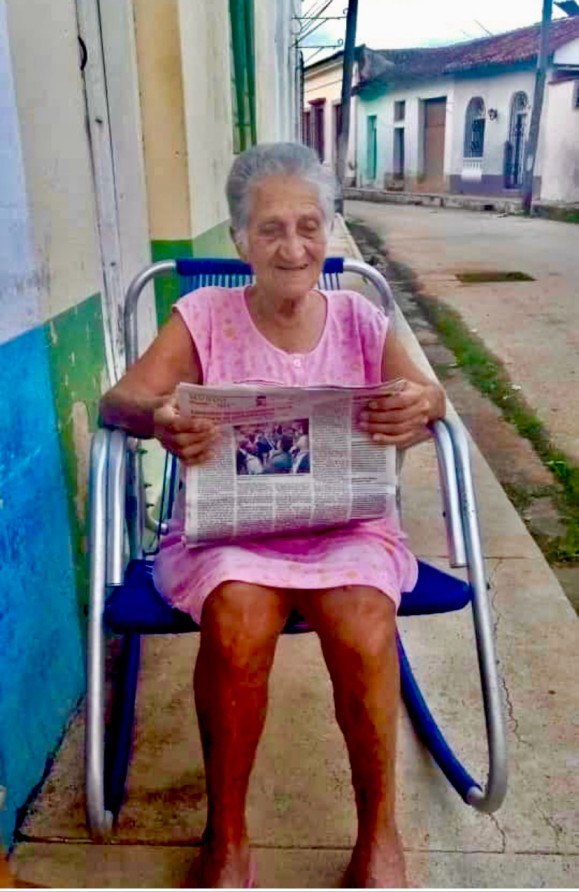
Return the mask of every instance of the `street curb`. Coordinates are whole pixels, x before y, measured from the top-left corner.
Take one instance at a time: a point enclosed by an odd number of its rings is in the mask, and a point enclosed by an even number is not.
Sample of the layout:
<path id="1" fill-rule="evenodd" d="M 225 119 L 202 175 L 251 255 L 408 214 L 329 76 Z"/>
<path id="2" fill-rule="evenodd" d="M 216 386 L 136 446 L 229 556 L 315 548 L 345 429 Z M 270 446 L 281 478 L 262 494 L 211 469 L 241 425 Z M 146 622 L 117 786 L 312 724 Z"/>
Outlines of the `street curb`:
<path id="1" fill-rule="evenodd" d="M 520 213 L 522 207 L 520 197 L 513 198 L 498 196 L 474 196 L 440 193 L 419 193 L 397 192 L 367 188 L 349 188 L 344 191 L 344 199 L 370 201 L 380 203 L 384 203 L 464 209 L 485 212 L 513 214 Z"/>

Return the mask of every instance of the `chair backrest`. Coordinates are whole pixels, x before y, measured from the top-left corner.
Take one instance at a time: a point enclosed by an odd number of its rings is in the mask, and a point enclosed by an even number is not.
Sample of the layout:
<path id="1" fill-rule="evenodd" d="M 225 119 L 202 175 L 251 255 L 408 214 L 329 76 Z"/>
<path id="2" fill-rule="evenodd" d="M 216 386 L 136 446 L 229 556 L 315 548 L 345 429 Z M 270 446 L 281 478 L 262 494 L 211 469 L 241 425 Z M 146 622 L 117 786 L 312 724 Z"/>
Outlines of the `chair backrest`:
<path id="1" fill-rule="evenodd" d="M 137 309 L 139 300 L 146 285 L 158 276 L 177 275 L 181 296 L 197 288 L 209 285 L 233 287 L 249 284 L 253 281 L 253 272 L 250 265 L 240 260 L 229 258 L 185 258 L 155 263 L 144 269 L 133 279 L 127 291 L 124 310 L 124 328 L 126 359 L 127 366 L 132 364 L 139 356 L 138 317 Z M 325 290 L 337 290 L 341 287 L 340 278 L 344 272 L 359 275 L 373 286 L 383 309 L 393 325 L 395 319 L 393 294 L 387 282 L 379 272 L 369 265 L 356 259 L 332 257 L 326 259 L 318 286 Z"/>
<path id="2" fill-rule="evenodd" d="M 139 355 L 138 302 L 147 284 L 159 276 L 176 275 L 178 279 L 178 294 L 182 296 L 198 288 L 211 285 L 234 287 L 250 284 L 253 280 L 253 272 L 250 265 L 240 260 L 231 258 L 184 258 L 156 263 L 146 268 L 133 279 L 127 291 L 124 310 L 125 346 L 127 367 L 135 362 Z M 135 454 L 129 468 L 131 515 L 129 533 L 131 557 L 140 557 L 144 553 L 154 553 L 157 549 L 159 536 L 166 528 L 166 522 L 172 513 L 179 480 L 177 462 L 173 456 L 166 456 L 158 514 L 154 519 L 147 509 L 140 456 Z M 372 267 L 360 260 L 331 257 L 326 259 L 318 285 L 322 290 L 340 290 L 342 273 L 359 275 L 372 285 L 383 309 L 393 325 L 395 318 L 395 304 L 391 289 L 384 277 Z M 155 535 L 145 549 L 143 539 L 146 528 Z"/>

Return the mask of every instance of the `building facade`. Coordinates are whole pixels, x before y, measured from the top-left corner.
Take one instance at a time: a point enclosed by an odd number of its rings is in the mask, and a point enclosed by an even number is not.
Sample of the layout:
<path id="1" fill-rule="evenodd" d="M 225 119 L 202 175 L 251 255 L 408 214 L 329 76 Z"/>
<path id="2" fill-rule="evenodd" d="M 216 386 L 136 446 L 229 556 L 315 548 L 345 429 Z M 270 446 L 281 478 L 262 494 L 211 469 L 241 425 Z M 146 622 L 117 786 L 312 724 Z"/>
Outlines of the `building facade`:
<path id="1" fill-rule="evenodd" d="M 364 47 L 359 50 L 358 100 L 357 185 L 393 190 L 515 196 L 521 188 L 525 147 L 531 118 L 537 52 L 540 30 L 538 25 L 505 34 L 445 47 L 374 51 Z M 578 201 L 579 185 L 576 171 L 579 160 L 579 144 L 576 139 L 579 116 L 574 98 L 579 78 L 579 17 L 559 19 L 551 23 L 549 62 L 535 176 L 535 195 L 544 200 Z"/>
<path id="2" fill-rule="evenodd" d="M 84 691 L 84 638 L 87 596 L 87 476 L 90 436 L 96 425 L 99 395 L 125 369 L 122 336 L 123 294 L 130 279 L 149 261 L 180 255 L 232 254 L 223 182 L 235 153 L 257 141 L 299 138 L 300 122 L 299 61 L 293 38 L 300 0 L 276 0 L 276 4 L 239 0 L 51 0 L 49 16 L 45 0 L 0 0 L 0 388 L 3 420 L 0 429 L 0 795 L 0 835 L 9 844 L 20 812 L 41 775 Z M 141 308 L 145 347 L 175 293 L 170 284 L 148 293 Z"/>
<path id="3" fill-rule="evenodd" d="M 322 161 L 336 170 L 338 136 L 341 126 L 342 106 L 343 50 L 304 68 L 304 102 L 302 122 L 302 141 L 316 149 Z M 356 106 L 357 100 L 354 95 L 351 100 L 349 142 L 346 172 L 346 184 L 355 182 L 356 173 L 357 113 Z M 356 64 L 354 64 L 353 84 L 356 84 Z"/>

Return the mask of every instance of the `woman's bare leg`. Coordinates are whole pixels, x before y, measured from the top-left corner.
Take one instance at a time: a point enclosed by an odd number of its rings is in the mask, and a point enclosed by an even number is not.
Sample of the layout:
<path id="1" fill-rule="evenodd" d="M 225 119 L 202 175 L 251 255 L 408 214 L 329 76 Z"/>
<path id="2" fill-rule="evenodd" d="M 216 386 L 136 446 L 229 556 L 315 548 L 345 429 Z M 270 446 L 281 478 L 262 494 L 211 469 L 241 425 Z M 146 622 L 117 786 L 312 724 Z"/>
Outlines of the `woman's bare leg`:
<path id="1" fill-rule="evenodd" d="M 281 591 L 251 584 L 228 582 L 214 590 L 205 603 L 202 615 L 200 648 L 194 674 L 195 700 L 204 756 L 208 803 L 208 813 L 201 863 L 201 880 L 204 887 L 243 887 L 247 882 L 249 870 L 249 848 L 245 820 L 245 806 L 249 779 L 266 714 L 269 675 L 278 638 L 290 610 L 288 596 Z"/>
<path id="2" fill-rule="evenodd" d="M 406 885 L 404 859 L 395 821 L 395 770 L 397 719 L 399 700 L 399 670 L 395 639 L 395 609 L 391 600 L 375 588 L 359 586 L 348 586 L 341 588 L 309 592 L 300 594 L 297 606 L 320 637 L 323 654 L 332 679 L 337 720 L 345 738 L 349 754 L 358 815 L 358 836 L 345 879 L 347 886 L 362 888 L 402 887 Z"/>

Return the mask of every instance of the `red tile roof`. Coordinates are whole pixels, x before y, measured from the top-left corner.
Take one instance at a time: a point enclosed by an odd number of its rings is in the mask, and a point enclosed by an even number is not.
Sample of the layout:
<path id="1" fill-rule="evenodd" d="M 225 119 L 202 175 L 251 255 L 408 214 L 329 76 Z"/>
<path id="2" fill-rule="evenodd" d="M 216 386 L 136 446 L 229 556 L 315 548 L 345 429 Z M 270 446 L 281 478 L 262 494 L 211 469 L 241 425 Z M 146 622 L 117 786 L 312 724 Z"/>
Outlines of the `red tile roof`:
<path id="1" fill-rule="evenodd" d="M 528 27 L 471 41 L 439 47 L 374 50 L 363 47 L 360 59 L 360 87 L 370 82 L 387 82 L 392 80 L 421 78 L 452 74 L 479 68 L 495 67 L 535 61 L 538 54 L 540 35 L 540 23 Z M 550 54 L 563 45 L 579 37 L 579 16 L 553 20 L 550 26 L 549 49 Z"/>

